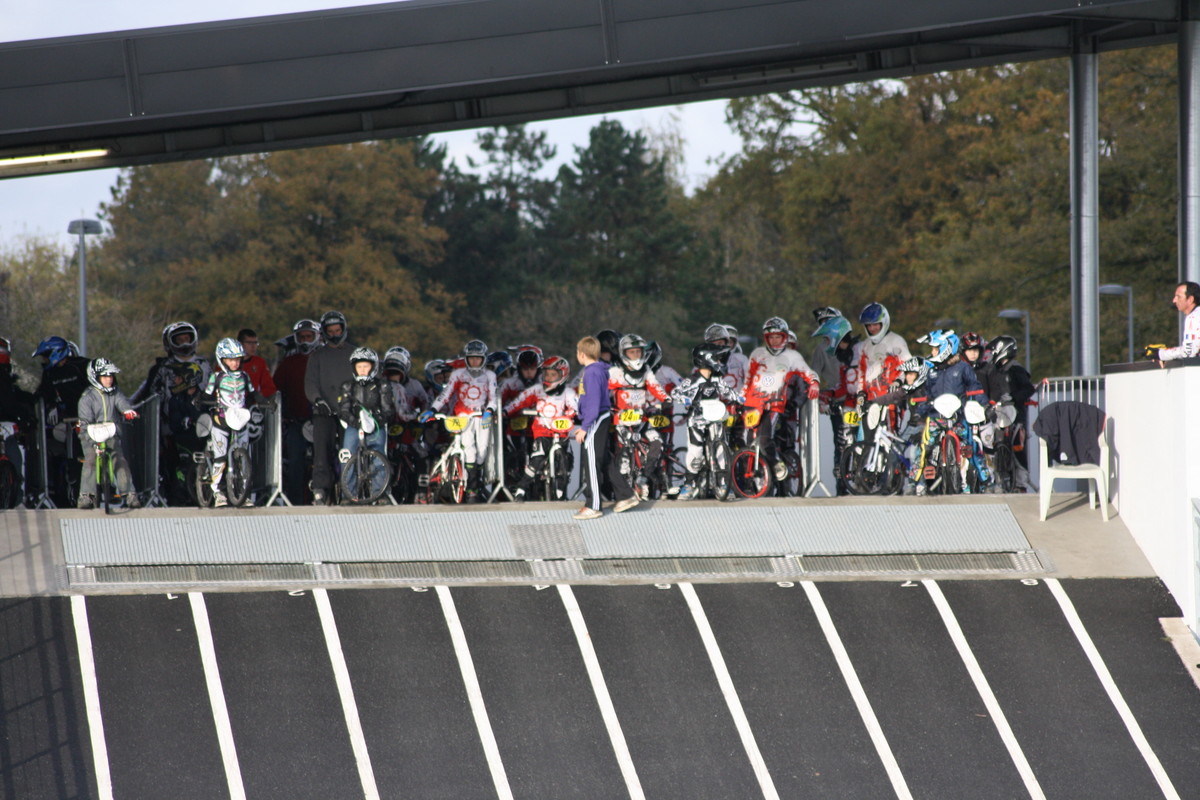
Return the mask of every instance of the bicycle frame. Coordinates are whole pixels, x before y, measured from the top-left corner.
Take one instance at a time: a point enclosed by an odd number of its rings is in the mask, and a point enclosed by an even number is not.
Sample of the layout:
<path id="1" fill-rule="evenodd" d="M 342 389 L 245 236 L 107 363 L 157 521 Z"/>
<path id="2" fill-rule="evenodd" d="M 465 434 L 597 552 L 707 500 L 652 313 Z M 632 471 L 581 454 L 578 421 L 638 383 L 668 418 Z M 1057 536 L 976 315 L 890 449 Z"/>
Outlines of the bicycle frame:
<path id="1" fill-rule="evenodd" d="M 455 479 L 450 473 L 450 465 L 455 455 L 460 458 L 465 470 L 465 457 L 466 451 L 461 435 L 469 422 L 464 422 L 456 429 L 452 429 L 451 425 L 446 425 L 447 430 L 452 434 L 450 443 L 435 462 L 428 475 L 424 476 L 424 486 L 427 490 L 427 502 L 432 502 L 434 493 Z M 448 419 L 469 419 L 483 416 L 482 412 L 473 412 L 466 415 L 435 414 L 433 418 L 444 423 Z M 465 489 L 465 472 L 462 478 L 464 486 L 452 489 L 456 495 L 455 503 L 461 503 Z"/>

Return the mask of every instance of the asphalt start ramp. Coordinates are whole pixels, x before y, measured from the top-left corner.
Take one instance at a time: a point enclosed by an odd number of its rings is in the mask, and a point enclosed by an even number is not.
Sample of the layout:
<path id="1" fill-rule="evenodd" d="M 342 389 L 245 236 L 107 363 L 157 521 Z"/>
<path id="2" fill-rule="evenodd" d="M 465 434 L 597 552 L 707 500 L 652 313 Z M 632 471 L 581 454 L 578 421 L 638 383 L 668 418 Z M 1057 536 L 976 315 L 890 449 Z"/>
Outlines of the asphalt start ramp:
<path id="1" fill-rule="evenodd" d="M 1032 548 L 1006 503 L 871 505 L 811 504 L 767 505 L 686 505 L 662 502 L 583 523 L 572 519 L 573 505 L 462 509 L 260 510 L 245 512 L 198 512 L 184 516 L 173 510 L 107 517 L 76 515 L 59 521 L 69 591 L 226 585 L 277 586 L 424 585 L 434 583 L 609 583 L 620 581 L 753 579 L 774 580 L 821 576 L 988 574 L 1044 574 L 1051 569 L 1046 555 Z"/>

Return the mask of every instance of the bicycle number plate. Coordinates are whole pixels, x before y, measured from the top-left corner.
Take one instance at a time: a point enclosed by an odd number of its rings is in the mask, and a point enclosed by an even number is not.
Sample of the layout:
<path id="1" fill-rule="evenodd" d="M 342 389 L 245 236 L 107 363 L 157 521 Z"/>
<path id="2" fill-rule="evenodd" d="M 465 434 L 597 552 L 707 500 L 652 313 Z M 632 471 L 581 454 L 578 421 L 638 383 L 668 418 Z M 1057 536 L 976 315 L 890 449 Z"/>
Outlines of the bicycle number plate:
<path id="1" fill-rule="evenodd" d="M 727 411 L 725 404 L 719 400 L 713 399 L 704 399 L 700 401 L 700 409 L 703 419 L 709 422 L 719 422 L 725 419 Z"/>
<path id="2" fill-rule="evenodd" d="M 115 422 L 107 422 L 103 423 L 95 423 L 87 425 L 87 432 L 89 437 L 94 441 L 98 443 L 102 443 L 112 438 L 116 433 L 117 427 Z"/>
<path id="3" fill-rule="evenodd" d="M 554 431 L 567 431 L 571 428 L 573 423 L 572 419 L 564 417 L 554 418 L 550 426 Z"/>
<path id="4" fill-rule="evenodd" d="M 15 435 L 19 430 L 17 422 L 0 422 L 0 437 L 7 438 Z"/>
<path id="5" fill-rule="evenodd" d="M 661 414 L 651 416 L 649 422 L 652 427 L 658 429 L 669 427 L 671 423 L 670 417 Z"/>
<path id="6" fill-rule="evenodd" d="M 444 419 L 444 425 L 447 431 L 454 433 L 461 433 L 468 425 L 470 417 L 466 416 L 449 416 Z"/>
<path id="7" fill-rule="evenodd" d="M 745 427 L 750 428 L 756 427 L 761 422 L 761 411 L 755 410 L 747 410 L 744 415 L 744 423 Z"/>
<path id="8" fill-rule="evenodd" d="M 620 424 L 629 425 L 634 425 L 640 423 L 642 419 L 642 411 L 635 409 L 626 409 L 619 412 L 617 419 Z"/>
<path id="9" fill-rule="evenodd" d="M 526 430 L 529 426 L 530 419 L 528 416 L 521 415 L 510 418 L 510 430 L 517 431 Z"/>
<path id="10" fill-rule="evenodd" d="M 224 414 L 225 421 L 231 430 L 241 431 L 250 422 L 251 412 L 249 409 L 242 407 L 230 407 L 225 409 Z"/>
<path id="11" fill-rule="evenodd" d="M 936 466 L 930 465 L 926 465 L 923 472 L 924 478 L 928 480 L 934 480 L 937 476 L 937 470 Z"/>
<path id="12" fill-rule="evenodd" d="M 858 426 L 861 420 L 861 416 L 859 412 L 855 411 L 847 411 L 843 413 L 843 420 L 846 425 L 851 426 Z"/>

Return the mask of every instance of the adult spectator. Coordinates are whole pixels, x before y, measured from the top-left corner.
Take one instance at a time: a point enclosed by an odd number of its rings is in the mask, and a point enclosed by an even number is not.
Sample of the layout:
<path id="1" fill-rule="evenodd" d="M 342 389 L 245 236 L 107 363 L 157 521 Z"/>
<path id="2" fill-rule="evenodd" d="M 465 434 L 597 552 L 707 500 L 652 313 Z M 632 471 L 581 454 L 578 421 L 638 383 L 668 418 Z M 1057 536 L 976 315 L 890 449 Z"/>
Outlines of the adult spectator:
<path id="1" fill-rule="evenodd" d="M 273 381 L 281 397 L 283 476 L 283 491 L 293 505 L 304 503 L 305 479 L 309 466 L 308 444 L 304 435 L 304 425 L 312 419 L 312 407 L 305 390 L 306 369 L 310 354 L 319 346 L 320 326 L 315 320 L 303 319 L 296 322 L 288 338 L 293 349 L 280 360 L 274 372 Z"/>
<path id="2" fill-rule="evenodd" d="M 340 311 L 327 311 L 320 320 L 322 346 L 309 354 L 305 372 L 305 393 L 313 408 L 313 467 L 312 488 L 314 505 L 325 505 L 329 503 L 334 479 L 332 464 L 333 453 L 340 440 L 337 411 L 341 384 L 354 378 L 354 371 L 349 357 L 355 346 L 348 336 L 348 325 L 345 317 Z"/>
<path id="3" fill-rule="evenodd" d="M 276 394 L 277 389 L 266 360 L 257 354 L 259 343 L 258 335 L 253 329 L 243 328 L 238 333 L 237 338 L 246 354 L 242 362 L 242 370 L 249 376 L 253 386 L 263 397 L 268 398 Z"/>
<path id="4" fill-rule="evenodd" d="M 1172 301 L 1177 310 L 1185 316 L 1183 336 L 1180 346 L 1171 348 L 1157 348 L 1151 355 L 1161 362 L 1194 357 L 1200 354 L 1200 309 L 1197 304 L 1200 300 L 1200 284 L 1188 280 L 1177 285 Z"/>

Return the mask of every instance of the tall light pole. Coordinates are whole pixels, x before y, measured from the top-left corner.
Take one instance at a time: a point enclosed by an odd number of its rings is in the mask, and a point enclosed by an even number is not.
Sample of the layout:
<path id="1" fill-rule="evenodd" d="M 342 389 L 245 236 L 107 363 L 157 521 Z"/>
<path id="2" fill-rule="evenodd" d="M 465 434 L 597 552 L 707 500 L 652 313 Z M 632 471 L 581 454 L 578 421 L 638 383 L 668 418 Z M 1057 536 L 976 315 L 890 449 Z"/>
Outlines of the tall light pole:
<path id="1" fill-rule="evenodd" d="M 79 339 L 78 344 L 81 355 L 88 355 L 87 328 L 86 269 L 86 249 L 85 234 L 99 234 L 103 231 L 99 221 L 86 219 L 78 219 L 69 223 L 68 234 L 78 234 L 79 238 L 78 252 L 79 264 Z"/>
<path id="2" fill-rule="evenodd" d="M 1026 310 L 1010 309 L 1006 309 L 998 312 L 998 317 L 1004 319 L 1022 319 L 1024 323 L 1025 366 L 1027 371 L 1031 373 L 1030 330 L 1030 312 Z"/>
<path id="3" fill-rule="evenodd" d="M 1128 362 L 1132 363 L 1134 359 L 1134 326 L 1133 303 L 1133 287 L 1117 284 L 1105 284 L 1098 287 L 1099 295 L 1127 295 L 1127 324 Z"/>

